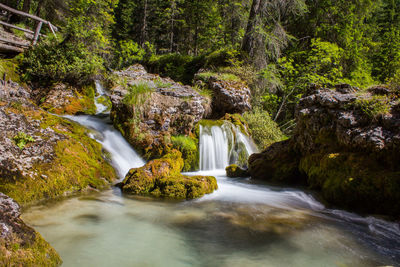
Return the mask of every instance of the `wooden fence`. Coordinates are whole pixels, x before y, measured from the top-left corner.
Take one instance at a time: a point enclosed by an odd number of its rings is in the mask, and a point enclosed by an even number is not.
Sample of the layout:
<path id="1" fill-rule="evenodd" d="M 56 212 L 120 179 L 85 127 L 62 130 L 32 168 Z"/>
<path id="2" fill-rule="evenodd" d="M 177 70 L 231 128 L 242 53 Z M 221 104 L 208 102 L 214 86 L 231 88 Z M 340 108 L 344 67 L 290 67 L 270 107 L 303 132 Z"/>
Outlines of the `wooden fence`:
<path id="1" fill-rule="evenodd" d="M 37 25 L 34 31 L 16 26 L 0 20 L 0 25 L 28 33 L 32 35 L 31 45 L 36 45 L 41 35 L 40 32 L 43 25 L 48 25 L 51 32 L 55 35 L 55 33 L 58 29 L 48 21 L 45 20 L 37 16 L 26 13 L 12 8 L 0 3 L 0 9 L 20 16 L 32 19 L 37 21 Z M 0 48 L 6 49 L 17 52 L 22 52 L 26 48 L 30 46 L 25 43 L 0 37 L 0 42 L 4 44 L 0 44 Z"/>

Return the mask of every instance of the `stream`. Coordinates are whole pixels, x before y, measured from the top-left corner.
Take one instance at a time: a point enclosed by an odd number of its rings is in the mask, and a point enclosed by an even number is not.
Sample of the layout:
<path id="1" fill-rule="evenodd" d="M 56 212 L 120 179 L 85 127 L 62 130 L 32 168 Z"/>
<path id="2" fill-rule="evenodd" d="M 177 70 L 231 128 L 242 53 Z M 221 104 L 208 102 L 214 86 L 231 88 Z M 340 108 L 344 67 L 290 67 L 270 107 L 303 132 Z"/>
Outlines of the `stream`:
<path id="1" fill-rule="evenodd" d="M 229 145 L 229 131 L 223 127 L 214 126 L 207 130 L 201 129 L 200 144 L 200 167 L 202 171 L 186 175 L 212 175 L 217 178 L 219 189 L 211 194 L 196 200 L 184 201 L 163 200 L 144 197 L 123 195 L 118 188 L 32 207 L 24 212 L 23 219 L 37 230 L 61 254 L 64 266 L 269 266 L 376 266 L 388 265 L 398 266 L 400 262 L 400 225 L 369 216 L 365 217 L 344 211 L 325 208 L 310 192 L 293 188 L 276 187 L 246 179 L 228 179 L 223 168 L 245 150 L 250 154 L 253 146 L 242 136 L 238 136 L 235 145 Z M 129 145 L 118 131 L 114 129 L 104 108 L 98 104 L 98 114 L 94 116 L 65 116 L 91 130 L 90 136 L 97 140 L 110 153 L 112 164 L 122 179 L 130 168 L 142 166 L 145 162 Z M 105 93 L 97 88 L 100 95 Z"/>

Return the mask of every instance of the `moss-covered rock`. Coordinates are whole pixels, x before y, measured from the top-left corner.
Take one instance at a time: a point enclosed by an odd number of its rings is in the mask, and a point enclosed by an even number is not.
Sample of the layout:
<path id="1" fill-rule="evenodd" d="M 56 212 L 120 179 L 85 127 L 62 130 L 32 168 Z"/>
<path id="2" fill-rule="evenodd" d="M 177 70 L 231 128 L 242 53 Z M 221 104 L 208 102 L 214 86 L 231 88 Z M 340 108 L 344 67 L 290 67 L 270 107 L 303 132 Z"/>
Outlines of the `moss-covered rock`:
<path id="1" fill-rule="evenodd" d="M 0 104 L 0 152 L 2 160 L 0 162 L 0 191 L 8 195 L 23 205 L 33 203 L 38 201 L 92 189 L 101 189 L 109 186 L 112 181 L 116 179 L 115 171 L 102 156 L 102 149 L 101 145 L 89 137 L 86 129 L 68 120 L 50 114 L 38 108 L 25 97 L 13 97 L 9 94 L 6 102 Z M 23 146 L 17 146 L 14 138 L 19 134 L 30 137 L 30 141 Z M 7 84 L 5 88 L 0 88 L 5 93 L 11 85 Z"/>
<path id="2" fill-rule="evenodd" d="M 231 178 L 244 177 L 249 177 L 250 175 L 248 171 L 243 168 L 242 168 L 235 164 L 233 164 L 225 168 L 227 176 Z"/>
<path id="3" fill-rule="evenodd" d="M 171 137 L 172 147 L 180 151 L 184 160 L 184 166 L 182 170 L 184 172 L 194 171 L 198 169 L 199 163 L 199 155 L 198 138 L 194 137 L 194 135 L 190 135 L 192 136 L 173 136 Z"/>
<path id="4" fill-rule="evenodd" d="M 53 248 L 42 238 L 40 234 L 30 227 L 25 224 L 20 218 L 20 210 L 19 205 L 6 195 L 0 193 L 0 266 L 57 266 L 61 264 L 61 258 Z"/>
<path id="5" fill-rule="evenodd" d="M 206 194 L 212 193 L 217 187 L 217 183 L 215 178 L 210 176 L 185 176 L 180 173 L 184 166 L 184 162 L 182 158 L 182 154 L 176 150 L 172 150 L 171 152 L 160 159 L 156 159 L 149 162 L 144 167 L 131 169 L 123 181 L 119 186 L 124 193 L 128 193 L 142 195 L 148 195 L 156 197 L 162 197 L 178 199 L 191 199 L 200 197 Z"/>

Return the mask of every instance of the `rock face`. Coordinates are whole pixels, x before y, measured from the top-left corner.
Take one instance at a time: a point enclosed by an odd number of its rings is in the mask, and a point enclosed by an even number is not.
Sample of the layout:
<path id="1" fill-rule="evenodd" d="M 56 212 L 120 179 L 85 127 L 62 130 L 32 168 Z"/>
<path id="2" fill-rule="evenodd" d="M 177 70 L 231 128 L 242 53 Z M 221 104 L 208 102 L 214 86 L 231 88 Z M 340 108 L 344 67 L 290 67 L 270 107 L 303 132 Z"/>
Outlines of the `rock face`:
<path id="1" fill-rule="evenodd" d="M 128 193 L 142 195 L 148 195 L 158 197 L 162 197 L 180 199 L 190 199 L 197 198 L 210 193 L 217 189 L 217 183 L 215 178 L 210 176 L 185 176 L 180 173 L 184 165 L 184 163 L 180 152 L 176 150 L 172 150 L 171 152 L 160 159 L 156 159 L 149 162 L 144 167 L 131 169 L 126 176 L 124 180 L 119 186 L 124 193 Z"/>
<path id="2" fill-rule="evenodd" d="M 321 89 L 302 99 L 298 105 L 296 113 L 297 124 L 294 135 L 289 141 L 273 144 L 262 153 L 252 155 L 249 160 L 249 169 L 253 178 L 274 181 L 307 183 L 310 187 L 321 191 L 323 197 L 332 204 L 364 212 L 386 214 L 400 216 L 400 116 L 399 101 L 395 93 L 389 90 L 371 89 L 363 93 L 355 93 L 351 87 L 340 86 L 335 90 Z"/>
<path id="3" fill-rule="evenodd" d="M 98 189 L 108 186 L 116 177 L 113 169 L 102 157 L 102 146 L 88 137 L 85 129 L 74 123 L 48 113 L 39 108 L 29 100 L 30 91 L 13 83 L 7 83 L 1 82 L 0 88 L 0 191 L 8 195 L 21 204 L 26 204 L 45 199 L 52 198 L 87 189 Z"/>
<path id="4" fill-rule="evenodd" d="M 234 113 L 242 114 L 247 111 L 251 110 L 251 92 L 248 86 L 244 82 L 237 80 L 224 79 L 224 77 L 220 75 L 202 75 L 202 73 L 198 73 L 195 77 L 196 83 L 203 87 L 207 88 L 211 90 L 213 95 L 212 104 L 212 118 L 219 118 L 227 113 L 230 114 L 236 114 Z"/>
<path id="5" fill-rule="evenodd" d="M 55 250 L 33 229 L 25 224 L 20 218 L 20 207 L 15 201 L 2 193 L 0 193 L 0 266 L 57 266 L 61 264 L 61 259 Z"/>
<path id="6" fill-rule="evenodd" d="M 41 88 L 32 91 L 32 97 L 40 107 L 50 112 L 61 115 L 64 114 L 74 115 L 80 113 L 90 114 L 94 114 L 96 110 L 94 102 L 94 86 L 84 86 L 81 88 L 76 88 L 65 84 L 59 83 L 45 89 Z"/>
<path id="7" fill-rule="evenodd" d="M 202 96 L 190 86 L 184 86 L 167 78 L 162 78 L 157 75 L 147 73 L 143 66 L 139 65 L 134 65 L 125 70 L 115 73 L 121 82 L 113 88 L 111 98 L 112 104 L 111 117 L 116 128 L 120 130 L 126 139 L 148 159 L 159 157 L 165 153 L 165 149 L 170 142 L 168 136 L 175 135 L 190 135 L 195 124 L 201 119 L 209 114 L 210 110 L 210 100 Z"/>

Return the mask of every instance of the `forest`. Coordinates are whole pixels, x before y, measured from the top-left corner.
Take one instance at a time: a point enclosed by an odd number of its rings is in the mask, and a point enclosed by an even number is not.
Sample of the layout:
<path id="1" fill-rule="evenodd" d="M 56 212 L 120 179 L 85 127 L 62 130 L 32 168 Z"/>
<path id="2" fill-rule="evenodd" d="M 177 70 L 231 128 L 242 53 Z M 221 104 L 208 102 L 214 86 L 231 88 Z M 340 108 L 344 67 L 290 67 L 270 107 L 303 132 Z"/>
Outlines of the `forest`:
<path id="1" fill-rule="evenodd" d="M 199 69 L 206 68 L 218 73 L 231 73 L 246 81 L 251 88 L 253 105 L 267 111 L 273 119 L 281 125 L 291 125 L 295 105 L 310 85 L 328 87 L 343 83 L 362 88 L 378 84 L 398 86 L 400 78 L 400 2 L 396 0 L 345 0 L 255 0 L 251 1 L 229 0 L 136 0 L 73 0 L 69 1 L 47 0 L 6 0 L 7 5 L 45 18 L 61 28 L 58 38 L 49 37 L 23 56 L 21 66 L 26 80 L 32 82 L 49 83 L 60 81 L 84 83 L 97 74 L 113 69 L 121 69 L 139 61 L 152 71 L 187 84 L 191 83 L 194 75 Z M 22 23 L 21 18 L 11 16 L 10 20 Z"/>

